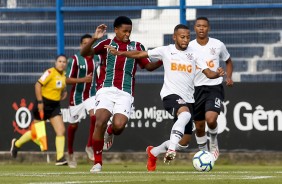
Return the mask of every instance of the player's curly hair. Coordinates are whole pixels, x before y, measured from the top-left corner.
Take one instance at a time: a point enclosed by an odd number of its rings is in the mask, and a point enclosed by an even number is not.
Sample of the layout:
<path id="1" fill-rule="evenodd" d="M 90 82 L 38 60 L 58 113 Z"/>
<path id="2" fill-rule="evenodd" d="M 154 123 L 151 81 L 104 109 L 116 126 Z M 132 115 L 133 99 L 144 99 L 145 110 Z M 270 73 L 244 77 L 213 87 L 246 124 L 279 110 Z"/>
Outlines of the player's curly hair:
<path id="1" fill-rule="evenodd" d="M 130 25 L 132 25 L 132 23 L 131 19 L 125 16 L 120 16 L 116 18 L 113 25 L 115 28 L 119 27 L 123 24 Z"/>

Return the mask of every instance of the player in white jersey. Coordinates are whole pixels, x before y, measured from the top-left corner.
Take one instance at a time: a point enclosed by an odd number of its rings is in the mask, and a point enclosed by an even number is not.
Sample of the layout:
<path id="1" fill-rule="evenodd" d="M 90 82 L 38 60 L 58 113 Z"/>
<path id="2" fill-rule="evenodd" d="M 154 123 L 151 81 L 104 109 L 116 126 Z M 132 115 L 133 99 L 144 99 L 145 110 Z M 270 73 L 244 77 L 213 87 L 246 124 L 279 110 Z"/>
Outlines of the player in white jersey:
<path id="1" fill-rule="evenodd" d="M 206 121 L 207 123 L 208 130 L 210 137 L 209 150 L 214 156 L 216 161 L 219 155 L 217 136 L 218 129 L 217 118 L 220 112 L 221 103 L 224 99 L 224 91 L 222 83 L 223 81 L 223 76 L 216 79 L 210 79 L 203 75 L 201 71 L 197 70 L 194 82 L 195 86 L 195 91 L 194 95 L 195 99 L 194 110 L 194 119 L 196 130 L 196 140 L 198 144 L 200 150 L 208 150 L 207 141 L 207 136 L 205 131 Z M 220 40 L 209 37 L 208 33 L 210 29 L 209 20 L 205 17 L 200 17 L 196 19 L 194 27 L 196 34 L 196 39 L 190 42 L 189 48 L 191 47 L 205 60 L 201 61 L 206 64 L 209 68 L 211 70 L 215 71 L 220 65 L 220 60 L 225 61 L 226 65 L 226 77 L 225 81 L 227 86 L 233 86 L 232 76 L 233 66 L 232 61 L 228 52 L 225 45 Z"/>
<path id="2" fill-rule="evenodd" d="M 198 62 L 199 58 L 196 58 L 194 52 L 188 46 L 190 39 L 190 32 L 187 26 L 179 24 L 174 29 L 173 39 L 176 43 L 166 46 L 158 47 L 148 51 L 128 51 L 124 52 L 118 51 L 115 48 L 108 46 L 111 53 L 116 55 L 120 55 L 132 58 L 144 58 L 148 57 L 152 59 L 158 59 L 163 61 L 164 69 L 164 83 L 160 93 L 164 107 L 168 112 L 174 116 L 174 124 L 171 131 L 168 147 L 164 158 L 164 162 L 169 162 L 175 158 L 179 140 L 180 140 L 185 132 L 192 134 L 192 123 L 191 119 L 192 113 L 192 105 L 194 102 L 193 92 L 194 94 L 194 80 L 196 68 L 196 64 L 200 66 L 202 72 L 212 79 L 224 75 L 224 71 L 220 68 L 215 72 L 208 69 L 207 65 Z M 154 155 L 150 152 L 152 148 L 151 146 L 147 151 L 149 156 L 147 166 L 148 171 L 153 171 L 156 167 L 156 159 L 157 155 Z"/>

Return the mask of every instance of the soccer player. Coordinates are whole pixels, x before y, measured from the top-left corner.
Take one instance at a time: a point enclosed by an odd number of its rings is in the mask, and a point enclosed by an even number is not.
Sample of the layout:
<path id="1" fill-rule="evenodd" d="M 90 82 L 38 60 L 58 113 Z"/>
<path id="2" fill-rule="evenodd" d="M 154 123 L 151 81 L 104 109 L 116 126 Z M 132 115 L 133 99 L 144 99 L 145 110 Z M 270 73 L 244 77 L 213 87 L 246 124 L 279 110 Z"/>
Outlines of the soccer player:
<path id="1" fill-rule="evenodd" d="M 71 89 L 69 101 L 69 108 L 70 116 L 68 130 L 68 163 L 69 167 L 74 168 L 78 165 L 73 154 L 73 145 L 74 141 L 75 133 L 78 127 L 78 122 L 86 118 L 86 110 L 90 116 L 90 125 L 88 141 L 85 150 L 90 160 L 94 161 L 93 151 L 92 146 L 92 137 L 94 130 L 96 118 L 94 112 L 95 101 L 96 87 L 96 81 L 95 83 L 97 77 L 96 72 L 97 67 L 99 64 L 99 57 L 96 55 L 94 56 L 89 53 L 85 56 L 81 56 L 80 52 L 72 56 L 68 61 L 68 65 L 66 75 L 66 83 L 71 85 Z M 88 34 L 86 34 L 81 37 L 80 42 L 80 50 L 84 46 L 91 40 L 92 36 Z"/>
<path id="2" fill-rule="evenodd" d="M 65 70 L 67 65 L 67 59 L 65 55 L 59 55 L 56 59 L 55 66 L 46 70 L 36 83 L 35 86 L 35 90 L 36 100 L 33 107 L 34 123 L 49 119 L 51 124 L 55 130 L 56 136 L 55 142 L 56 148 L 56 166 L 67 165 L 67 161 L 64 156 L 65 136 L 65 128 L 61 113 L 60 106 L 60 101 L 66 98 L 68 92 L 65 90 L 66 84 Z M 11 147 L 10 152 L 12 157 L 16 158 L 19 150 L 23 144 L 31 140 L 32 136 L 30 131 L 25 132 L 18 140 L 14 138 L 11 143 Z"/>
<path id="3" fill-rule="evenodd" d="M 198 144 L 200 150 L 208 150 L 207 143 L 207 137 L 205 129 L 206 123 L 207 121 L 208 130 L 210 137 L 209 147 L 209 151 L 213 154 L 216 161 L 219 155 L 219 151 L 217 137 L 218 128 L 217 119 L 220 112 L 221 104 L 224 99 L 224 91 L 222 83 L 223 81 L 223 76 L 215 79 L 210 79 L 197 70 L 194 82 L 195 86 L 195 91 L 194 95 L 195 101 L 195 114 L 194 118 L 196 130 L 196 140 Z M 192 41 L 189 46 L 198 52 L 203 58 L 202 62 L 208 66 L 211 70 L 215 71 L 220 65 L 220 60 L 225 61 L 226 65 L 226 76 L 225 81 L 227 86 L 232 86 L 233 82 L 232 78 L 233 66 L 231 58 L 228 52 L 224 43 L 217 39 L 209 37 L 210 26 L 208 18 L 204 17 L 200 17 L 196 19 L 194 27 L 196 34 L 196 39 Z"/>
<path id="4" fill-rule="evenodd" d="M 184 132 L 188 134 L 192 134 L 192 122 L 191 117 L 193 113 L 192 105 L 194 102 L 193 92 L 194 94 L 194 80 L 196 69 L 196 64 L 205 75 L 210 78 L 215 78 L 224 75 L 224 71 L 219 67 L 215 72 L 210 70 L 206 65 L 199 62 L 201 58 L 194 54 L 194 50 L 189 47 L 188 46 L 190 39 L 190 32 L 187 26 L 179 24 L 174 29 L 173 39 L 175 43 L 167 46 L 158 47 L 152 50 L 144 51 L 118 51 L 114 48 L 110 46 L 107 47 L 113 55 L 124 56 L 131 58 L 155 58 L 163 61 L 164 69 L 164 83 L 160 94 L 164 107 L 170 114 L 174 116 L 174 123 L 170 135 L 170 140 L 165 143 L 168 143 L 166 153 L 163 162 L 168 163 L 175 158 L 177 149 L 179 149 L 179 142 L 183 136 Z M 147 152 L 149 156 L 147 167 L 149 172 L 155 170 L 156 166 L 156 156 L 158 156 L 151 152 L 152 147 L 148 147 Z"/>
<path id="5" fill-rule="evenodd" d="M 106 64 L 100 72 L 99 80 L 100 78 L 102 80 L 101 85 L 97 86 L 98 90 L 96 94 L 96 109 L 95 113 L 96 117 L 96 122 L 93 137 L 94 165 L 90 171 L 93 173 L 102 171 L 102 155 L 104 143 L 104 139 L 105 131 L 107 127 L 107 123 L 112 115 L 113 115 L 111 128 L 107 130 L 108 136 L 112 134 L 117 135 L 121 134 L 125 127 L 130 115 L 132 104 L 134 100 L 135 74 L 137 69 L 137 63 L 141 68 L 145 68 L 150 71 L 154 70 L 162 65 L 162 61 L 152 62 L 147 58 L 139 59 L 133 59 L 122 56 L 115 56 L 109 53 L 105 45 L 110 45 L 115 47 L 119 50 L 125 51 L 130 50 L 145 50 L 144 46 L 140 43 L 129 39 L 132 31 L 132 23 L 131 19 L 125 16 L 120 16 L 115 19 L 113 26 L 116 36 L 112 39 L 106 39 L 98 43 L 92 48 L 93 43 L 99 39 L 102 38 L 106 31 L 107 26 L 104 24 L 98 26 L 90 41 L 81 51 L 81 55 L 85 56 L 89 53 L 101 55 L 102 61 Z"/>

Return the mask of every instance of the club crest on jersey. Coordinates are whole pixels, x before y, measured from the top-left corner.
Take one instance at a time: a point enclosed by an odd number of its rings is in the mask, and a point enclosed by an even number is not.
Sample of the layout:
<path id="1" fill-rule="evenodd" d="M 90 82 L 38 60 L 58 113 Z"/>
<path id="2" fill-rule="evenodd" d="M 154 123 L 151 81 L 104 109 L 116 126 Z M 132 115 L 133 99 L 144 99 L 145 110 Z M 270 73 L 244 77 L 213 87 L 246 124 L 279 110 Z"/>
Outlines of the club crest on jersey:
<path id="1" fill-rule="evenodd" d="M 210 53 L 211 55 L 215 55 L 216 53 L 216 48 L 210 48 Z"/>
<path id="2" fill-rule="evenodd" d="M 73 116 L 74 120 L 78 120 L 79 116 L 80 115 L 77 115 Z"/>
<path id="3" fill-rule="evenodd" d="M 193 58 L 194 58 L 192 53 L 190 53 L 186 54 L 186 55 L 189 60 L 193 60 Z"/>
<path id="4" fill-rule="evenodd" d="M 80 65 L 80 67 L 79 65 L 80 69 L 85 69 L 87 67 L 84 65 Z"/>
<path id="5" fill-rule="evenodd" d="M 129 45 L 128 47 L 128 51 L 136 50 L 136 47 Z"/>

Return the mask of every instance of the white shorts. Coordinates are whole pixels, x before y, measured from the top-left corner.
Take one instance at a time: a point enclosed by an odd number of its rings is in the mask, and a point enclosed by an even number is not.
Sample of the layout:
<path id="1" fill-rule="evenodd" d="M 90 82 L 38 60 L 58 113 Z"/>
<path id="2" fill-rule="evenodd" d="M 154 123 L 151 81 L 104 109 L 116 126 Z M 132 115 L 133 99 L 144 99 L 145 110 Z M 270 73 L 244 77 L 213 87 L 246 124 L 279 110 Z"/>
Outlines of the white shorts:
<path id="1" fill-rule="evenodd" d="M 74 106 L 69 106 L 69 112 L 70 116 L 68 121 L 70 122 L 68 123 L 75 123 L 80 122 L 83 118 L 84 120 L 91 109 L 95 109 L 95 96 L 93 96 L 87 99 L 82 103 L 78 105 Z"/>
<path id="2" fill-rule="evenodd" d="M 130 94 L 119 89 L 115 87 L 105 87 L 100 89 L 99 89 L 96 94 L 96 105 L 95 110 L 100 109 L 106 109 L 112 113 L 113 114 L 119 113 L 124 115 L 128 117 L 129 119 L 133 101 L 134 103 L 134 97 Z"/>

